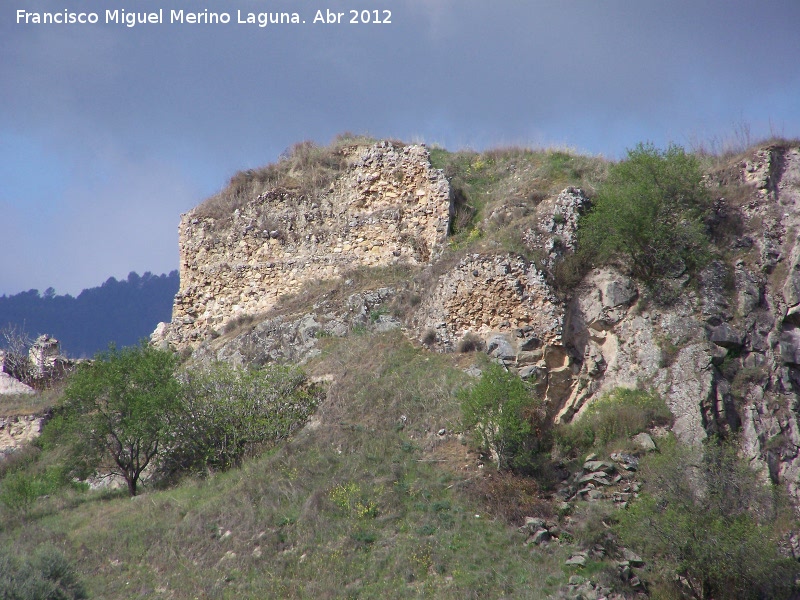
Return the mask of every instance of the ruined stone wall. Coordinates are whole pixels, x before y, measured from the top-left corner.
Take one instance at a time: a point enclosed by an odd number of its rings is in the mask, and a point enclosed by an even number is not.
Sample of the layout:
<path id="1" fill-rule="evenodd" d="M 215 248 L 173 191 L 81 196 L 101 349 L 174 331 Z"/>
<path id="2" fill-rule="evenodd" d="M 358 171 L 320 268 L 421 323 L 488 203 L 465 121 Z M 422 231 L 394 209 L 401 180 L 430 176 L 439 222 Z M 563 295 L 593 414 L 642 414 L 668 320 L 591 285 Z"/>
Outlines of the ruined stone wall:
<path id="1" fill-rule="evenodd" d="M 182 216 L 179 233 L 180 257 L 180 289 L 175 300 L 172 323 L 159 325 L 153 340 L 165 340 L 179 346 L 195 344 L 239 315 L 264 312 L 273 306 L 280 296 L 297 291 L 307 281 L 329 279 L 357 266 L 382 266 L 397 262 L 428 263 L 442 252 L 448 230 L 451 205 L 449 184 L 441 171 L 431 167 L 427 149 L 418 145 L 396 147 L 385 141 L 356 151 L 347 170 L 325 192 L 313 197 L 285 189 L 274 189 L 253 199 L 243 207 L 220 219 L 201 217 L 196 209 Z"/>
<path id="2" fill-rule="evenodd" d="M 526 337 L 537 337 L 539 344 L 559 344 L 563 311 L 547 285 L 541 272 L 532 264 L 520 257 L 506 254 L 473 254 L 462 259 L 458 265 L 440 277 L 435 288 L 427 297 L 417 313 L 418 328 L 422 330 L 431 329 L 436 332 L 436 344 L 451 351 L 466 334 L 473 333 L 485 338 L 492 333 L 523 331 Z"/>

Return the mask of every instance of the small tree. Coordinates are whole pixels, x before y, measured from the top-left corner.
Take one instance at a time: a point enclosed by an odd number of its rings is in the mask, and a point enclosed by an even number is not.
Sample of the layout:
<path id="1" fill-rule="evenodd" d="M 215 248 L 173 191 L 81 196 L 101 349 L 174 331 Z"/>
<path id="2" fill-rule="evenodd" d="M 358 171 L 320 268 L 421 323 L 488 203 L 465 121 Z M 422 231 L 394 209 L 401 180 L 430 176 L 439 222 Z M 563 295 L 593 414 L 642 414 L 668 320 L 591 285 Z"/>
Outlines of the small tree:
<path id="1" fill-rule="evenodd" d="M 142 473 L 162 451 L 173 433 L 175 415 L 179 405 L 180 386 L 174 375 L 177 362 L 175 355 L 143 344 L 118 350 L 112 346 L 107 352 L 99 354 L 92 363 L 83 365 L 70 378 L 64 395 L 65 401 L 49 426 L 66 435 L 71 446 L 75 469 L 81 475 L 86 475 L 101 465 L 111 473 L 125 478 L 130 496 L 136 495 Z"/>
<path id="2" fill-rule="evenodd" d="M 32 365 L 29 358 L 29 351 L 32 344 L 32 340 L 25 330 L 24 325 L 20 326 L 10 323 L 0 330 L 0 346 L 5 352 L 5 368 L 11 375 L 23 383 L 30 384 L 33 380 L 33 372 Z"/>
<path id="3" fill-rule="evenodd" d="M 521 379 L 505 370 L 502 366 L 493 363 L 484 370 L 479 381 L 474 387 L 461 391 L 459 395 L 463 419 L 462 424 L 465 429 L 473 431 L 478 445 L 483 451 L 493 454 L 497 461 L 499 470 L 508 469 L 527 461 L 529 452 L 535 452 L 542 432 L 537 430 L 543 421 L 539 403 L 535 399 L 529 386 Z"/>
<path id="4" fill-rule="evenodd" d="M 640 471 L 646 492 L 626 510 L 620 520 L 619 532 L 624 543 L 635 548 L 651 561 L 665 586 L 681 585 L 683 592 L 699 600 L 720 600 L 797 597 L 796 579 L 800 572 L 797 561 L 783 558 L 778 554 L 776 524 L 780 506 L 777 491 L 761 483 L 749 464 L 738 457 L 732 445 L 710 442 L 702 450 L 662 443 L 662 453 L 643 460 Z"/>
<path id="5" fill-rule="evenodd" d="M 679 146 L 671 145 L 664 152 L 649 144 L 639 144 L 633 150 L 629 150 L 627 159 L 610 167 L 608 177 L 598 191 L 593 208 L 579 223 L 579 246 L 583 256 L 593 256 L 596 265 L 622 256 L 629 259 L 634 275 L 648 283 L 687 269 L 691 271 L 702 265 L 708 257 L 708 242 L 703 217 L 709 205 L 709 197 L 698 161 Z"/>

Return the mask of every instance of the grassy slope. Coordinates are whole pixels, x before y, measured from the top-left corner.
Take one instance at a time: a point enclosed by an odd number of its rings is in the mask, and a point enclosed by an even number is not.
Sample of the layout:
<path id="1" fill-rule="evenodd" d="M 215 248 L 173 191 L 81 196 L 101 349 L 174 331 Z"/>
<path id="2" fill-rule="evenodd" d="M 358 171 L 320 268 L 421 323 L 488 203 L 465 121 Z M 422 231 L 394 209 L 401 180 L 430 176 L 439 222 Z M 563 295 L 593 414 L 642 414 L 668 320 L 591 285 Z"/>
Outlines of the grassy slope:
<path id="1" fill-rule="evenodd" d="M 487 514 L 470 488 L 483 476 L 455 436 L 438 436 L 438 429 L 454 430 L 459 412 L 452 391 L 467 381 L 462 369 L 465 356 L 439 356 L 413 348 L 398 332 L 373 336 L 355 336 L 348 340 L 326 340 L 326 350 L 309 369 L 312 374 L 336 374 L 339 379 L 312 425 L 292 442 L 252 460 L 241 469 L 202 480 L 187 481 L 168 491 L 152 491 L 132 500 L 118 495 L 94 492 L 40 500 L 25 520 L 5 517 L 0 534 L 0 543 L 26 552 L 44 542 L 54 543 L 76 562 L 93 598 L 238 598 L 441 597 L 445 598 L 546 597 L 568 578 L 562 568 L 568 547 L 530 550 L 511 524 Z"/>

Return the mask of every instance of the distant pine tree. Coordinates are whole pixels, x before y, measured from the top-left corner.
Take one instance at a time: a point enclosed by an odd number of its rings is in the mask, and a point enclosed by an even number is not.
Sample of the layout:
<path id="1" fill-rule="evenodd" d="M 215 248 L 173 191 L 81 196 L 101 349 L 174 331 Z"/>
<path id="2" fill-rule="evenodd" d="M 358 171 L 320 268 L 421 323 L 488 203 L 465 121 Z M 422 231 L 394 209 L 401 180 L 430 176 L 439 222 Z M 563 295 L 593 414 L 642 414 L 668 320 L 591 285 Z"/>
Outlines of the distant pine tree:
<path id="1" fill-rule="evenodd" d="M 107 349 L 110 342 L 121 348 L 137 344 L 141 338 L 149 336 L 159 322 L 171 320 L 172 301 L 180 286 L 177 270 L 157 276 L 147 271 L 141 276 L 134 272 L 129 273 L 127 280 L 119 281 L 112 276 L 100 286 L 83 290 L 76 298 L 69 295 L 57 295 L 51 286 L 42 295 L 35 289 L 9 296 L 0 296 L 0 327 L 11 325 L 21 328 L 33 338 L 44 332 L 60 340 L 62 352 L 71 357 L 88 357 Z"/>

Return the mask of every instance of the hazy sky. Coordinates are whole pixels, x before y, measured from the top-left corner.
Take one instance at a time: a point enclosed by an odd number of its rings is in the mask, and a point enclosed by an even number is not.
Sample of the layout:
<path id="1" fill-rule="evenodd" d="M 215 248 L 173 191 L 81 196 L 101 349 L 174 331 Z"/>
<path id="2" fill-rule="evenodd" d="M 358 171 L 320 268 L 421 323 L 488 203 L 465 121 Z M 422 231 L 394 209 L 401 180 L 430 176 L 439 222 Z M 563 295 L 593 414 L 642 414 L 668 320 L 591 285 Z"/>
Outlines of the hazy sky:
<path id="1" fill-rule="evenodd" d="M 303 0 L 2 0 L 0 22 L 0 294 L 53 286 L 58 293 L 74 293 L 130 271 L 162 273 L 178 267 L 177 230 L 179 215 L 224 186 L 234 172 L 272 162 L 291 144 L 308 139 L 324 144 L 343 131 L 439 144 L 451 149 L 509 145 L 559 145 L 616 159 L 637 142 L 722 145 L 772 134 L 800 137 L 800 2 L 609 0 L 377 0 L 354 2 Z M 98 24 L 17 24 L 17 11 L 98 13 Z M 238 13 L 295 11 L 306 24 L 257 26 L 237 23 Z M 107 6 L 129 12 L 164 11 L 164 24 L 105 24 Z M 169 24 L 171 10 L 229 12 L 230 24 Z M 350 9 L 391 10 L 391 24 L 349 24 Z M 342 25 L 312 23 L 317 10 L 345 13 Z"/>

